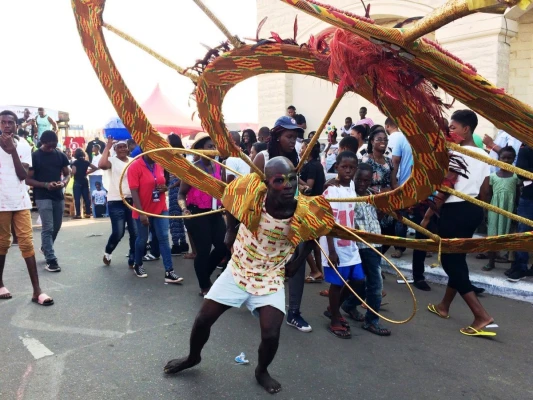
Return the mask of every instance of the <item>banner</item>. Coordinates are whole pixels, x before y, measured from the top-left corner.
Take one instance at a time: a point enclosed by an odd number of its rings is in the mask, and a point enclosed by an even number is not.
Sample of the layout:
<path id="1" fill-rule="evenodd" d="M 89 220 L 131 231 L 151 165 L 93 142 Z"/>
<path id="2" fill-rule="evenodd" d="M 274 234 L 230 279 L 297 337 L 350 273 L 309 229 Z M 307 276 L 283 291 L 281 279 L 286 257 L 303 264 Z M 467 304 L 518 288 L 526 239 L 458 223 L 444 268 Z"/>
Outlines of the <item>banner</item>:
<path id="1" fill-rule="evenodd" d="M 36 118 L 38 114 L 38 107 L 29 106 L 7 105 L 3 105 L 5 106 L 0 106 L 0 110 L 8 110 L 12 111 L 16 113 L 19 119 L 24 117 L 24 110 L 27 109 L 30 111 L 30 118 Z M 59 111 L 45 108 L 45 114 L 51 117 L 55 121 L 59 121 Z"/>
<path id="2" fill-rule="evenodd" d="M 85 145 L 86 143 L 85 138 L 81 137 L 73 137 L 67 136 L 64 141 L 63 144 L 65 148 L 70 148 L 73 152 L 78 148 L 80 148 L 85 149 Z"/>

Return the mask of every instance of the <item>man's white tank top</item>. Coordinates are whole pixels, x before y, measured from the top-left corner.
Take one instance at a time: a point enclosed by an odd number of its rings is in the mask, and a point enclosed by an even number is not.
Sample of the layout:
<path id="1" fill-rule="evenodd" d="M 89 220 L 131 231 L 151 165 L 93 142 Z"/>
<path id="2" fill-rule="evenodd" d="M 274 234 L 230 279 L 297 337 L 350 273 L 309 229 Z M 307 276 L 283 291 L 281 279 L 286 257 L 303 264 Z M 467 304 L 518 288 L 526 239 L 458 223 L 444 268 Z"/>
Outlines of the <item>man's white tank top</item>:
<path id="1" fill-rule="evenodd" d="M 42 116 L 44 117 L 37 116 L 36 121 L 37 126 L 38 130 L 38 138 L 40 139 L 44 131 L 52 129 L 52 125 L 48 119 L 48 115 Z"/>

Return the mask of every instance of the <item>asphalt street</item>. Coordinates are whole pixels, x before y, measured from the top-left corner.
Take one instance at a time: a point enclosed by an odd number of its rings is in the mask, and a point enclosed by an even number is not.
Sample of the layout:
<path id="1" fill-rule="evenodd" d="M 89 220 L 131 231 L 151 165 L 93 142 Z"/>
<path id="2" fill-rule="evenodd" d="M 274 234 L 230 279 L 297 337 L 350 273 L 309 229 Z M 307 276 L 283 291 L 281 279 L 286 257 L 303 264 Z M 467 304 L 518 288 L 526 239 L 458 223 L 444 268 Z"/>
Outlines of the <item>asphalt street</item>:
<path id="1" fill-rule="evenodd" d="M 149 277 L 138 279 L 127 266 L 127 241 L 121 241 L 109 268 L 102 265 L 103 249 L 110 231 L 109 220 L 65 221 L 55 247 L 63 271 L 55 275 L 44 270 L 44 256 L 37 254 L 42 288 L 55 299 L 55 306 L 44 307 L 31 303 L 31 287 L 24 263 L 17 247 L 12 247 L 6 263 L 4 282 L 14 296 L 12 300 L 0 300 L 0 400 L 40 399 L 246 399 L 271 397 L 255 382 L 254 373 L 260 336 L 258 322 L 246 309 L 229 310 L 215 325 L 199 366 L 174 376 L 163 375 L 163 368 L 167 361 L 187 354 L 190 329 L 202 301 L 191 261 L 174 256 L 176 271 L 185 278 L 184 285 L 164 285 L 164 269 L 160 260 L 145 264 Z M 392 337 L 376 337 L 352 323 L 352 340 L 339 340 L 326 331 L 328 320 L 322 315 L 328 300 L 317 294 L 325 285 L 307 284 L 301 311 L 313 328 L 312 333 L 302 333 L 284 324 L 279 351 L 270 370 L 271 374 L 282 383 L 283 389 L 276 397 L 280 399 L 529 399 L 533 398 L 531 379 L 533 310 L 531 304 L 485 295 L 482 302 L 500 326 L 494 339 L 473 338 L 460 334 L 459 329 L 470 324 L 473 318 L 460 298 L 453 306 L 450 320 L 443 320 L 426 311 L 428 302 L 438 302 L 444 292 L 444 286 L 432 285 L 432 292 L 415 291 L 419 309 L 413 321 L 401 326 L 384 325 L 392 329 Z M 383 312 L 392 319 L 403 319 L 410 314 L 411 302 L 406 286 L 396 283 L 395 277 L 388 275 L 385 284 L 388 305 Z M 244 351 L 251 365 L 235 365 L 234 357 Z M 40 244 L 40 229 L 35 229 L 36 249 Z"/>

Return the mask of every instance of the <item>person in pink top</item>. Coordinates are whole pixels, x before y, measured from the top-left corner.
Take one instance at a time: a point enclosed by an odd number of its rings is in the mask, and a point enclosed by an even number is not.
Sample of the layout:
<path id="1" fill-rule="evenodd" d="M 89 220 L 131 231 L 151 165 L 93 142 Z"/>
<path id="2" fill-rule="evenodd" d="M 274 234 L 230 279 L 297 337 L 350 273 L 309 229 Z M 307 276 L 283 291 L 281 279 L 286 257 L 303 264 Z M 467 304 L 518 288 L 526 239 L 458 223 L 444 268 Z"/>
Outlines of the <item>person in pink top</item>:
<path id="1" fill-rule="evenodd" d="M 194 266 L 200 288 L 200 296 L 206 295 L 212 284 L 210 277 L 216 268 L 228 254 L 228 250 L 224 243 L 226 228 L 225 221 L 220 213 L 216 213 L 185 220 L 185 225 L 196 247 L 197 253 L 194 262 Z M 182 210 L 184 215 L 199 214 L 216 209 L 222 204 L 218 200 L 194 187 L 182 182 L 178 196 L 178 203 Z M 199 168 L 218 179 L 221 179 L 221 167 L 205 158 L 201 158 L 194 164 Z M 200 133 L 196 137 L 191 149 L 215 150 L 215 145 L 208 135 Z"/>
<path id="2" fill-rule="evenodd" d="M 374 124 L 373 120 L 370 118 L 368 118 L 366 117 L 367 113 L 367 108 L 365 107 L 361 107 L 359 111 L 359 113 L 360 119 L 354 124 L 357 125 L 368 125 L 369 128 L 373 126 Z"/>
<path id="3" fill-rule="evenodd" d="M 163 168 L 155 163 L 148 155 L 144 155 L 131 164 L 127 172 L 128 183 L 130 188 L 134 207 L 145 212 L 157 215 L 168 215 L 168 210 L 166 202 L 166 194 L 167 190 Z M 151 217 L 133 211 L 132 216 L 137 227 L 137 236 L 135 244 L 135 258 L 134 271 L 137 277 L 143 278 L 148 277 L 143 267 L 143 259 L 151 225 L 159 243 L 159 247 L 165 269 L 165 283 L 180 283 L 184 280 L 174 272 L 169 241 L 169 220 L 165 218 Z"/>

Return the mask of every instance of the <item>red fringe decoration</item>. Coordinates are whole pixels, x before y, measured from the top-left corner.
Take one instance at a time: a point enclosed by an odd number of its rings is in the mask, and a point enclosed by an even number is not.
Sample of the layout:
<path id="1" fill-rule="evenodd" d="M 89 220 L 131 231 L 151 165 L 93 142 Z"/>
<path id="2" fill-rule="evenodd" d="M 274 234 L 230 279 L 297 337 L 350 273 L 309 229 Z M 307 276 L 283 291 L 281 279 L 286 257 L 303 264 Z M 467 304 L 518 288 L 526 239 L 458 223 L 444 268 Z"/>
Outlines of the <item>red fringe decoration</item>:
<path id="1" fill-rule="evenodd" d="M 421 75 L 410 68 L 408 64 L 392 52 L 385 51 L 382 47 L 345 30 L 334 28 L 328 28 L 316 37 L 311 37 L 308 46 L 317 57 L 329 65 L 329 79 L 339 84 L 338 94 L 342 94 L 346 89 L 350 90 L 356 88 L 358 80 L 363 76 L 370 78 L 373 88 L 374 102 L 383 113 L 383 109 L 380 97 L 384 95 L 397 100 L 408 98 L 414 102 L 418 107 L 426 110 L 433 118 L 443 132 L 447 131 L 443 120 L 442 109 L 443 105 L 441 101 L 436 95 L 432 84 Z"/>

